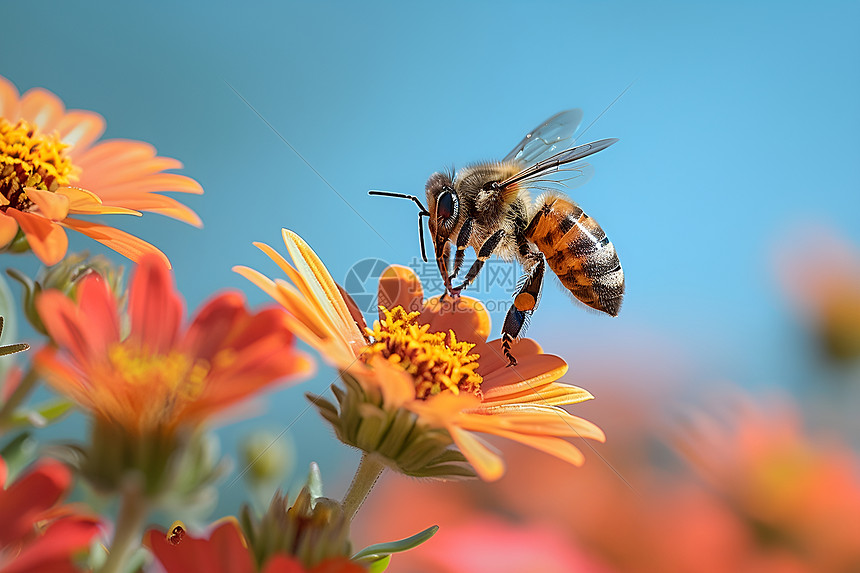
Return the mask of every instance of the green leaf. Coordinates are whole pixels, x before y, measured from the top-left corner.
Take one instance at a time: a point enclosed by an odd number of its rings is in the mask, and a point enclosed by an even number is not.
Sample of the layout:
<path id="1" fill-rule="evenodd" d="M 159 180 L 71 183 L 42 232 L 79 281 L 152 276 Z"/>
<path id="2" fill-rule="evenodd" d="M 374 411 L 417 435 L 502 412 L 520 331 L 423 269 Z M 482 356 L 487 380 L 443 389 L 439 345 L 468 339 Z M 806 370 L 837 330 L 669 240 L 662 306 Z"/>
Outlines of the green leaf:
<path id="1" fill-rule="evenodd" d="M 10 421 L 13 426 L 30 426 L 41 428 L 58 421 L 63 417 L 74 407 L 74 403 L 62 398 L 58 398 L 36 405 L 35 407 L 23 409 L 18 411 L 11 417 Z"/>
<path id="2" fill-rule="evenodd" d="M 381 573 L 385 571 L 388 567 L 392 557 L 388 555 L 371 563 L 368 569 L 369 573 Z"/>
<path id="3" fill-rule="evenodd" d="M 352 558 L 355 561 L 362 561 L 368 563 L 373 563 L 393 554 L 409 550 L 414 548 L 429 540 L 438 531 L 439 526 L 434 525 L 412 536 L 402 540 L 376 544 L 369 546 L 355 554 Z"/>
<path id="4" fill-rule="evenodd" d="M 34 460 L 36 456 L 37 446 L 37 442 L 29 432 L 23 432 L 17 436 L 0 451 L 0 455 L 6 464 L 8 472 L 7 483 L 11 483 L 16 475 Z"/>

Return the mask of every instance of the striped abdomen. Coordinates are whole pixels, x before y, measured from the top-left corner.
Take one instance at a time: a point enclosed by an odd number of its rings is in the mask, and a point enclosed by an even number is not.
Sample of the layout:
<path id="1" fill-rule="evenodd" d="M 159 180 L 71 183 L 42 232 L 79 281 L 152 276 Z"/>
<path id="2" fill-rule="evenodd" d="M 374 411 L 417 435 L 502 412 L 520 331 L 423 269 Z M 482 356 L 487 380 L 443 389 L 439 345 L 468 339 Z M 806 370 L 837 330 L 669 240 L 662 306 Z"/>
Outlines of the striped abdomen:
<path id="1" fill-rule="evenodd" d="M 525 232 L 527 239 L 535 244 L 545 256 L 548 264 L 564 285 L 578 300 L 591 307 L 614 316 L 619 312 L 624 291 L 624 275 L 615 248 L 596 221 L 590 217 L 574 202 L 566 198 L 552 195 L 545 198 Z"/>

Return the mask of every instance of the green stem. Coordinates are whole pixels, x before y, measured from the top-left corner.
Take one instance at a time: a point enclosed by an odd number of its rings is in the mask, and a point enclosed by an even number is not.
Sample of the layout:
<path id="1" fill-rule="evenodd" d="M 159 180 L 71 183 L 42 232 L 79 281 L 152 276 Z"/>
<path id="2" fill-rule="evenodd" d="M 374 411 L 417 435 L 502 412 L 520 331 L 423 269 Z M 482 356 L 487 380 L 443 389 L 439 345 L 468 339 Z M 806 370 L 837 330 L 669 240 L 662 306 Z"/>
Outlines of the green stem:
<path id="1" fill-rule="evenodd" d="M 346 517 L 351 521 L 364 502 L 385 468 L 385 466 L 379 457 L 373 454 L 363 454 L 355 475 L 341 503 L 343 507 Z"/>
<path id="2" fill-rule="evenodd" d="M 140 487 L 134 484 L 128 484 L 123 493 L 118 514 L 115 533 L 108 556 L 99 573 L 124 573 L 129 558 L 141 545 L 144 525 L 147 514 L 147 504 Z"/>
<path id="3" fill-rule="evenodd" d="M 24 402 L 35 387 L 38 380 L 38 376 L 32 367 L 26 374 L 19 384 L 12 393 L 7 401 L 0 408 L 0 431 L 4 430 L 10 425 L 11 419 L 19 406 Z"/>

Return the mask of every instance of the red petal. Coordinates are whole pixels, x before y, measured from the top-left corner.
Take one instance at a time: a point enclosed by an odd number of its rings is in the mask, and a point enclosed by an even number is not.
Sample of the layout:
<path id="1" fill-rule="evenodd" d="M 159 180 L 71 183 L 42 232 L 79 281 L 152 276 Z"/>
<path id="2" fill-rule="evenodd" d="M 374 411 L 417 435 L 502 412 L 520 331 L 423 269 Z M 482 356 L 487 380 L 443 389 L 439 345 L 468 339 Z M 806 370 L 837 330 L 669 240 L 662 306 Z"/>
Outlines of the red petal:
<path id="1" fill-rule="evenodd" d="M 87 548 L 93 539 L 102 532 L 98 521 L 91 518 L 79 516 L 74 516 L 61 519 L 51 524 L 43 534 L 25 548 L 12 562 L 4 567 L 3 573 L 36 573 L 49 571 L 53 573 L 58 573 L 66 571 L 73 572 L 79 571 L 72 561 L 72 554 Z"/>
<path id="2" fill-rule="evenodd" d="M 151 529 L 146 536 L 148 546 L 167 573 L 254 573 L 255 566 L 249 551 L 245 546 L 235 521 L 229 520 L 218 526 L 207 539 L 194 537 L 187 533 L 175 546 L 168 542 L 165 533 Z"/>
<path id="3" fill-rule="evenodd" d="M 34 523 L 42 513 L 56 504 L 71 484 L 71 475 L 68 469 L 57 461 L 44 461 L 8 487 L 5 491 L 0 491 L 0 515 L 5 516 L 0 522 L 0 547 L 13 543 L 32 530 Z"/>
<path id="4" fill-rule="evenodd" d="M 35 300 L 39 315 L 48 331 L 60 347 L 68 351 L 79 361 L 87 361 L 92 356 L 101 356 L 106 346 L 119 340 L 119 320 L 117 314 L 115 301 L 107 283 L 98 274 L 91 274 L 81 281 L 79 289 L 81 304 L 77 305 L 60 291 L 50 290 L 43 293 Z"/>
<path id="5" fill-rule="evenodd" d="M 184 312 L 184 304 L 175 288 L 172 275 L 162 260 L 154 255 L 147 255 L 140 262 L 132 280 L 129 299 L 129 313 L 131 320 L 131 329 L 129 341 L 135 342 L 153 352 L 168 352 L 177 340 Z"/>

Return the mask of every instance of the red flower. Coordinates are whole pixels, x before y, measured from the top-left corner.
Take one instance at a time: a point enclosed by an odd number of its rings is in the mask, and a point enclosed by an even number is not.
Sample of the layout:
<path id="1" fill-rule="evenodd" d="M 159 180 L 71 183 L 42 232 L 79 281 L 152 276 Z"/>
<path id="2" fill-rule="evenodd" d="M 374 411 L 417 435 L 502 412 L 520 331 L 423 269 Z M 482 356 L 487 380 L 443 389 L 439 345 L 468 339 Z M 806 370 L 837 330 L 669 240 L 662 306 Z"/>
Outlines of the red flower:
<path id="1" fill-rule="evenodd" d="M 184 306 L 166 266 L 157 256 L 144 257 L 132 281 L 129 298 L 130 333 L 123 337 L 118 304 L 105 281 L 95 274 L 85 277 L 77 292 L 77 304 L 58 291 L 47 291 L 36 301 L 40 316 L 58 348 L 45 348 L 35 357 L 40 372 L 54 388 L 94 414 L 99 421 L 124 428 L 131 436 L 153 432 L 170 434 L 180 426 L 197 426 L 214 414 L 287 376 L 305 375 L 311 368 L 310 360 L 294 349 L 294 339 L 282 310 L 273 308 L 250 314 L 240 293 L 224 293 L 212 299 L 199 310 L 189 327 L 183 329 Z"/>
<path id="2" fill-rule="evenodd" d="M 71 485 L 71 475 L 68 469 L 56 461 L 46 460 L 41 462 L 20 479 L 10 485 L 6 484 L 7 468 L 4 461 L 0 457 L 0 573 L 21 573 L 47 571 L 58 573 L 78 571 L 71 559 L 76 552 L 87 549 L 93 538 L 100 533 L 99 522 L 94 518 L 78 514 L 69 506 L 56 506 Z"/>
<path id="3" fill-rule="evenodd" d="M 257 568 L 253 556 L 234 519 L 226 519 L 216 526 L 207 538 L 193 536 L 187 533 L 181 536 L 170 535 L 158 530 L 150 530 L 146 536 L 146 543 L 158 561 L 167 573 L 257 573 Z M 310 569 L 305 569 L 300 562 L 286 555 L 276 555 L 267 561 L 261 569 L 262 573 L 364 573 L 365 569 L 345 558 L 328 559 Z"/>

